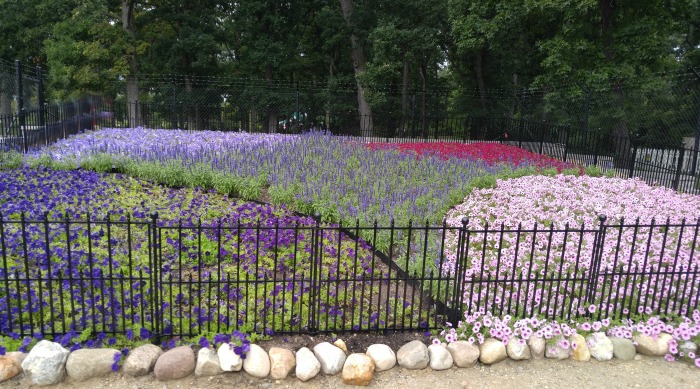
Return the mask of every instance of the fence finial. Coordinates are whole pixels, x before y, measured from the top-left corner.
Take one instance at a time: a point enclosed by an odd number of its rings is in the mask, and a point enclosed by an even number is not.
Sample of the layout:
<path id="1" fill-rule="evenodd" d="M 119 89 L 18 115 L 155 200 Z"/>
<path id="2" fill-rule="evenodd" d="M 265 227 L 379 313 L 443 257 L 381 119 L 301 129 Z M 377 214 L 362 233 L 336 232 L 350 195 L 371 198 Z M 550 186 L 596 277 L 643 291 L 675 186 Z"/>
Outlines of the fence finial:
<path id="1" fill-rule="evenodd" d="M 599 221 L 602 223 L 604 223 L 606 221 L 607 217 L 605 214 L 600 214 L 598 217 Z"/>
<path id="2" fill-rule="evenodd" d="M 469 218 L 465 216 L 464 216 L 461 220 L 463 227 L 467 228 L 466 227 L 467 223 L 468 225 L 469 219 Z"/>

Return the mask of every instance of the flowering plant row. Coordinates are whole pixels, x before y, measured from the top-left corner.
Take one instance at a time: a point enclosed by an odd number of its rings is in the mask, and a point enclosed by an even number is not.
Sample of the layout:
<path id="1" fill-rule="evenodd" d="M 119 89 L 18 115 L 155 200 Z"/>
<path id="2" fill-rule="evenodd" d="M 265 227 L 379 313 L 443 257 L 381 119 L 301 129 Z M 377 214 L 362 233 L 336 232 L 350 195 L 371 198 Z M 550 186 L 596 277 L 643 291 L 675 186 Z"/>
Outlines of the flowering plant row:
<path id="1" fill-rule="evenodd" d="M 374 142 L 366 144 L 370 149 L 381 150 L 396 150 L 402 153 L 414 155 L 418 158 L 435 157 L 445 160 L 453 158 L 484 161 L 491 165 L 503 164 L 515 167 L 535 167 L 539 169 L 554 168 L 559 172 L 568 169 L 583 169 L 574 164 L 560 161 L 554 158 L 544 155 L 531 152 L 515 146 L 499 143 L 472 143 L 468 144 L 449 142 L 413 143 L 389 143 Z"/>
<path id="2" fill-rule="evenodd" d="M 109 333 L 132 332 L 152 326 L 154 309 L 164 318 L 162 334 L 186 334 L 207 331 L 212 328 L 239 328 L 253 322 L 273 324 L 290 331 L 306 326 L 309 293 L 322 293 L 325 298 L 318 302 L 319 318 L 339 327 L 376 327 L 390 316 L 395 320 L 411 313 L 411 306 L 397 297 L 396 309 L 378 311 L 378 302 L 359 302 L 377 283 L 368 282 L 384 271 L 365 240 L 348 237 L 332 225 L 320 224 L 310 217 L 295 215 L 283 206 L 273 206 L 232 199 L 200 189 L 170 189 L 120 174 L 102 174 L 81 170 L 60 171 L 25 168 L 0 172 L 0 240 L 3 250 L 0 280 L 0 333 L 30 334 L 44 332 L 76 335 L 81 327 Z M 159 248 L 157 261 L 152 261 L 152 221 L 150 214 L 158 211 Z M 312 251 L 320 265 L 314 276 L 326 280 L 319 291 L 311 290 L 310 279 Z M 152 273 L 160 274 L 161 300 L 156 303 L 152 294 Z"/>
<path id="3" fill-rule="evenodd" d="M 449 343 L 466 341 L 472 344 L 482 344 L 489 337 L 505 343 L 516 342 L 523 345 L 532 338 L 543 338 L 547 345 L 567 353 L 571 350 L 576 350 L 580 345 L 574 339 L 582 339 L 572 335 L 580 335 L 589 343 L 594 343 L 600 333 L 619 338 L 632 339 L 636 345 L 636 337 L 640 335 L 656 338 L 663 333 L 669 334 L 672 338 L 669 342 L 669 352 L 664 356 L 667 361 L 683 360 L 690 361 L 700 368 L 700 355 L 697 351 L 697 347 L 700 342 L 700 313 L 697 309 L 692 312 L 692 317 L 682 317 L 674 318 L 654 316 L 641 319 L 625 319 L 617 321 L 607 318 L 596 320 L 583 316 L 577 319 L 565 320 L 548 319 L 540 317 L 516 318 L 506 315 L 500 317 L 481 310 L 471 314 L 465 312 L 464 319 L 455 324 L 447 322 L 446 327 L 433 338 L 432 344 Z M 595 313 L 597 308 L 594 304 L 587 308 L 588 313 Z"/>
<path id="4" fill-rule="evenodd" d="M 575 311 L 586 299 L 607 300 L 606 312 L 647 314 L 672 305 L 673 313 L 687 315 L 686 306 L 694 306 L 698 299 L 693 280 L 700 266 L 700 196 L 678 194 L 669 189 L 649 186 L 642 181 L 582 176 L 559 175 L 553 176 L 530 176 L 506 180 L 498 180 L 494 188 L 476 190 L 447 214 L 446 223 L 454 229 L 447 230 L 444 272 L 454 274 L 459 256 L 466 283 L 473 283 L 489 280 L 491 288 L 469 289 L 465 292 L 464 303 L 474 305 L 487 302 L 487 294 L 497 298 L 490 301 L 494 311 L 520 305 L 553 315 L 558 307 L 570 306 Z M 597 282 L 592 295 L 585 296 L 585 289 Z M 463 234 L 458 229 L 466 218 L 468 222 Z M 663 215 L 664 220 L 656 220 L 657 215 Z M 527 283 L 516 283 L 519 277 Z"/>

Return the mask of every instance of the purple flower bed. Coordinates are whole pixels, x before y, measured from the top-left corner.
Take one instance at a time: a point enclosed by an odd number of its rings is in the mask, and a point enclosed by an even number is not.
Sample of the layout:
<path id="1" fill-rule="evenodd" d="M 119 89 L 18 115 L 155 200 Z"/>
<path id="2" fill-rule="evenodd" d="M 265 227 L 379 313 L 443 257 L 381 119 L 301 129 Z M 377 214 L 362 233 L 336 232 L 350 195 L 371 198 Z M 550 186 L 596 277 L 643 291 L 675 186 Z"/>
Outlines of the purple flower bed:
<path id="1" fill-rule="evenodd" d="M 161 171 L 178 166 L 185 166 L 179 177 L 198 168 L 199 177 L 222 172 L 227 177 L 245 181 L 241 186 L 269 185 L 269 193 L 273 202 L 287 205 L 307 214 L 320 212 L 325 220 L 353 222 L 358 218 L 362 224 L 370 224 L 376 219 L 381 224 L 387 224 L 391 218 L 404 226 L 410 220 L 440 222 L 444 213 L 465 195 L 472 178 L 500 172 L 508 167 L 501 164 L 491 165 L 483 161 L 454 158 L 446 160 L 436 157 L 417 159 L 411 155 L 389 150 L 372 150 L 347 138 L 335 137 L 316 131 L 298 136 L 215 132 L 192 132 L 136 128 L 132 129 L 107 129 L 81 134 L 59 142 L 38 152 L 33 156 L 61 162 L 71 161 L 79 165 L 97 157 L 107 155 L 117 165 L 126 164 L 125 160 L 136 161 L 140 168 L 134 167 L 131 173 L 146 175 L 144 166 L 155 165 Z M 168 185 L 188 183 L 175 181 L 177 177 L 159 177 Z"/>
<path id="2" fill-rule="evenodd" d="M 63 171 L 25 168 L 0 172 L 0 225 L 3 265 L 0 269 L 0 332 L 10 334 L 9 342 L 21 334 L 52 333 L 64 344 L 74 344 L 85 330 L 100 336 L 81 346 L 95 346 L 106 342 L 105 333 L 121 333 L 130 338 L 150 337 L 155 312 L 164 319 L 160 329 L 163 334 L 198 334 L 245 329 L 264 332 L 274 327 L 286 331 L 296 331 L 308 325 L 308 301 L 310 292 L 322 297 L 315 317 L 339 328 L 372 328 L 411 311 L 401 302 L 400 309 L 377 315 L 378 302 L 360 303 L 380 282 L 367 282 L 382 271 L 366 242 L 340 234 L 330 225 L 320 224 L 310 217 L 294 215 L 286 207 L 244 202 L 199 189 L 171 189 L 119 174 L 103 174 L 81 170 Z M 157 211 L 158 241 L 156 246 L 149 243 L 153 233 L 150 214 Z M 313 290 L 310 278 L 312 258 L 316 258 L 316 279 L 325 280 Z M 153 277 L 158 277 L 161 288 L 158 299 L 149 293 Z M 156 269 L 149 251 L 158 246 Z"/>

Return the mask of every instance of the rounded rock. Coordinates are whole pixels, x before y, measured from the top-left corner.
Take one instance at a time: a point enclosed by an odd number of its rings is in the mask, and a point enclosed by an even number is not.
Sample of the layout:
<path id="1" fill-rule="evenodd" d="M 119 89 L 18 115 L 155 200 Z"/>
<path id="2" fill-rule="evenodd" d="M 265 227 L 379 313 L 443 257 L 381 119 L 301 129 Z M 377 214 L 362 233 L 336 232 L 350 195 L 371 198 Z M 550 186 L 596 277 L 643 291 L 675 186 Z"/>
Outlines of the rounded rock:
<path id="1" fill-rule="evenodd" d="M 508 357 L 513 360 L 527 360 L 531 358 L 531 354 L 530 349 L 526 342 L 521 339 L 511 339 L 506 345 L 506 349 Z"/>
<path id="2" fill-rule="evenodd" d="M 492 338 L 488 338 L 479 347 L 480 351 L 480 355 L 479 360 L 484 364 L 488 365 L 492 364 L 497 363 L 504 360 L 508 357 L 505 344 L 498 340 Z"/>
<path id="3" fill-rule="evenodd" d="M 479 358 L 480 354 L 478 346 L 464 340 L 460 340 L 449 344 L 448 343 L 447 350 L 451 353 L 455 366 L 462 368 L 471 367 L 475 365 Z"/>
<path id="4" fill-rule="evenodd" d="M 397 361 L 395 352 L 388 346 L 384 344 L 373 344 L 368 347 L 366 354 L 371 357 L 374 361 L 375 365 L 375 371 L 379 372 L 391 369 L 396 365 Z"/>
<path id="5" fill-rule="evenodd" d="M 632 341 L 633 340 L 623 338 L 613 337 L 609 338 L 613 345 L 613 356 L 618 359 L 623 360 L 634 360 L 636 353 L 636 349 Z"/>
<path id="6" fill-rule="evenodd" d="M 421 341 L 415 340 L 406 344 L 399 349 L 397 353 L 397 360 L 399 365 L 407 369 L 423 369 L 427 367 L 429 363 L 429 355 L 427 346 Z"/>
<path id="7" fill-rule="evenodd" d="M 375 368 L 375 365 L 373 359 L 367 355 L 362 353 L 353 353 L 346 358 L 342 371 L 343 384 L 350 385 L 367 386 L 371 382 Z"/>
<path id="8" fill-rule="evenodd" d="M 320 363 L 322 372 L 327 375 L 334 375 L 340 373 L 345 362 L 346 356 L 345 352 L 341 349 L 327 342 L 322 342 L 313 347 L 314 354 Z"/>
<path id="9" fill-rule="evenodd" d="M 119 351 L 115 349 L 79 349 L 71 353 L 68 358 L 66 364 L 66 371 L 69 377 L 77 381 L 84 381 L 91 378 L 103 376 L 112 373 L 112 366 L 114 363 L 114 357 Z"/>
<path id="10" fill-rule="evenodd" d="M 246 357 L 243 361 L 243 370 L 250 375 L 257 378 L 264 378 L 269 375 L 271 367 L 269 356 L 261 347 L 255 344 L 250 344 L 250 350 L 246 353 Z"/>
<path id="11" fill-rule="evenodd" d="M 271 364 L 271 376 L 273 379 L 280 380 L 285 379 L 296 366 L 296 360 L 293 352 L 287 349 L 276 347 L 272 347 L 268 352 Z"/>
<path id="12" fill-rule="evenodd" d="M 122 368 L 122 372 L 133 377 L 137 377 L 146 375 L 152 371 L 158 358 L 163 354 L 163 350 L 159 347 L 152 344 L 144 344 L 133 349 L 127 356 Z"/>
<path id="13" fill-rule="evenodd" d="M 23 370 L 35 385 L 42 386 L 60 383 L 63 379 L 65 374 L 65 365 L 70 352 L 57 343 L 46 340 L 40 340 L 32 349 L 21 365 Z"/>
<path id="14" fill-rule="evenodd" d="M 321 370 L 321 365 L 319 361 L 311 350 L 305 347 L 303 347 L 296 352 L 296 367 L 295 374 L 297 378 L 304 382 L 314 378 Z"/>
<path id="15" fill-rule="evenodd" d="M 450 353 L 446 348 L 441 345 L 429 345 L 428 348 L 429 360 L 430 358 L 429 366 L 434 370 L 444 370 L 448 369 L 452 366 L 454 362 L 452 357 Z"/>
<path id="16" fill-rule="evenodd" d="M 186 377 L 194 372 L 195 368 L 195 352 L 188 346 L 179 346 L 163 353 L 157 360 L 154 367 L 154 374 L 158 380 L 165 381 L 178 379 Z"/>
<path id="17" fill-rule="evenodd" d="M 223 369 L 221 369 L 220 362 L 216 352 L 212 349 L 208 348 L 203 348 L 198 351 L 195 372 L 195 376 L 212 376 L 217 375 L 223 373 Z"/>

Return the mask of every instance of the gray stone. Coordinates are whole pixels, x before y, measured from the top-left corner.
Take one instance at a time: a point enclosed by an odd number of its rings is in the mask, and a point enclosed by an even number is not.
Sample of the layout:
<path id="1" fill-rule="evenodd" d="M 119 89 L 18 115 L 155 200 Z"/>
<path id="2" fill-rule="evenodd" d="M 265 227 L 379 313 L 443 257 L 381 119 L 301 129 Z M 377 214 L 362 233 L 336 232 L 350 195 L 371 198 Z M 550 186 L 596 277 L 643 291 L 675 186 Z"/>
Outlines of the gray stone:
<path id="1" fill-rule="evenodd" d="M 546 342 L 545 349 L 545 357 L 551 359 L 559 360 L 568 359 L 571 353 L 571 350 L 562 348 L 559 344 L 562 338 L 556 338 L 558 339 L 553 339 Z"/>
<path id="2" fill-rule="evenodd" d="M 281 380 L 286 378 L 296 365 L 295 357 L 293 352 L 287 349 L 276 347 L 272 347 L 269 351 L 269 356 L 271 364 L 271 377 L 277 380 Z"/>
<path id="3" fill-rule="evenodd" d="M 133 349 L 127 356 L 123 366 L 122 367 L 122 372 L 128 375 L 135 377 L 143 376 L 149 374 L 153 369 L 158 358 L 163 354 L 163 350 L 159 347 L 152 344 L 144 344 Z"/>
<path id="4" fill-rule="evenodd" d="M 590 351 L 591 356 L 595 359 L 599 361 L 610 361 L 613 357 L 613 344 L 604 332 L 596 332 L 586 337 L 586 343 Z"/>
<path id="5" fill-rule="evenodd" d="M 373 344 L 368 347 L 366 354 L 371 357 L 374 361 L 375 365 L 375 371 L 379 372 L 391 369 L 395 366 L 397 361 L 395 352 L 388 346 L 384 344 Z"/>
<path id="6" fill-rule="evenodd" d="M 535 336 L 533 335 L 526 341 L 530 349 L 531 354 L 534 359 L 540 359 L 545 357 L 546 342 L 544 338 Z"/>
<path id="7" fill-rule="evenodd" d="M 636 354 L 636 350 L 632 340 L 623 338 L 613 337 L 609 338 L 613 345 L 613 356 L 618 359 L 623 360 L 633 360 Z"/>
<path id="8" fill-rule="evenodd" d="M 430 358 L 429 366 L 434 370 L 444 370 L 448 369 L 452 366 L 454 362 L 452 357 L 450 353 L 447 348 L 441 345 L 429 345 L 428 348 L 429 360 Z"/>
<path id="9" fill-rule="evenodd" d="M 195 355 L 193 350 L 188 346 L 182 346 L 171 349 L 165 352 L 158 358 L 154 367 L 154 373 L 157 379 L 164 381 L 179 379 L 186 377 L 194 372 L 195 368 Z"/>
<path id="10" fill-rule="evenodd" d="M 343 383 L 347 385 L 367 386 L 371 382 L 375 368 L 375 365 L 373 359 L 367 355 L 362 353 L 354 353 L 347 357 L 342 370 L 342 375 Z"/>
<path id="11" fill-rule="evenodd" d="M 480 351 L 480 355 L 479 359 L 483 364 L 490 365 L 504 360 L 508 357 L 505 344 L 497 339 L 491 338 L 487 338 L 479 347 Z"/>
<path id="12" fill-rule="evenodd" d="M 334 375 L 340 373 L 345 362 L 346 356 L 345 352 L 341 349 L 327 342 L 322 342 L 313 347 L 314 354 L 320 363 L 322 372 L 327 375 Z"/>
<path id="13" fill-rule="evenodd" d="M 42 386 L 56 384 L 62 381 L 65 375 L 65 364 L 69 356 L 70 352 L 59 344 L 45 340 L 40 340 L 32 349 L 21 365 L 23 370 L 35 385 Z"/>
<path id="14" fill-rule="evenodd" d="M 321 370 L 321 365 L 319 361 L 311 350 L 305 347 L 303 347 L 296 352 L 296 367 L 295 374 L 297 378 L 304 382 L 314 378 Z"/>
<path id="15" fill-rule="evenodd" d="M 255 344 L 250 344 L 250 350 L 246 353 L 246 357 L 243 362 L 243 370 L 250 375 L 257 378 L 264 378 L 269 375 L 271 367 L 269 356 L 261 347 Z"/>
<path id="16" fill-rule="evenodd" d="M 399 349 L 397 353 L 397 358 L 399 365 L 407 369 L 422 369 L 427 367 L 429 363 L 429 355 L 427 346 L 420 341 L 415 340 L 406 344 Z"/>
<path id="17" fill-rule="evenodd" d="M 656 337 L 654 337 L 641 334 L 633 337 L 633 339 L 636 343 L 636 349 L 637 353 L 648 356 L 663 356 L 669 352 L 669 342 L 672 338 L 669 334 L 663 333 Z"/>
<path id="18" fill-rule="evenodd" d="M 506 349 L 508 357 L 514 360 L 526 360 L 531 358 L 530 349 L 525 340 L 517 339 L 510 339 L 506 345 Z"/>
<path id="19" fill-rule="evenodd" d="M 234 353 L 233 348 L 230 344 L 224 342 L 217 350 L 217 355 L 219 359 L 220 365 L 223 371 L 231 372 L 232 371 L 240 371 L 243 365 L 243 361 L 240 356 Z"/>
<path id="20" fill-rule="evenodd" d="M 474 366 L 479 359 L 480 353 L 478 346 L 463 340 L 461 340 L 448 344 L 447 349 L 451 354 L 454 362 L 457 367 L 464 368 Z"/>
<path id="21" fill-rule="evenodd" d="M 689 353 L 697 354 L 697 352 L 698 348 L 696 344 L 691 341 L 685 341 L 678 346 L 679 352 L 681 352 L 687 357 Z"/>
<path id="22" fill-rule="evenodd" d="M 216 352 L 212 349 L 208 348 L 203 348 L 198 351 L 195 372 L 195 376 L 212 376 L 217 375 L 223 373 L 223 369 L 221 369 L 220 362 Z"/>
<path id="23" fill-rule="evenodd" d="M 120 352 L 115 349 L 80 349 L 71 353 L 68 358 L 66 364 L 66 371 L 69 377 L 77 381 L 84 381 L 91 378 L 103 376 L 112 373 L 111 367 L 114 363 L 114 355 Z"/>

